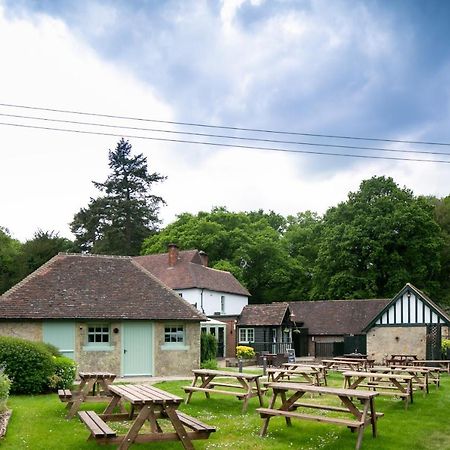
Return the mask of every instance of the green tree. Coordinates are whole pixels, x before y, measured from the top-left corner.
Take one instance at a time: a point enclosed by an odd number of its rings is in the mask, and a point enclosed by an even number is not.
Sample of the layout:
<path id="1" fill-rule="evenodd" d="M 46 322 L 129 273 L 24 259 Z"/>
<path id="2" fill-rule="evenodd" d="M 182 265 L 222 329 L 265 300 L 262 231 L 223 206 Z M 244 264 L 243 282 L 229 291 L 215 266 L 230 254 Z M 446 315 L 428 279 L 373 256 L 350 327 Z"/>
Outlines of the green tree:
<path id="1" fill-rule="evenodd" d="M 5 228 L 0 227 L 0 295 L 14 285 L 19 280 L 20 276 L 18 272 L 17 258 L 19 254 L 21 245 L 20 242 L 14 239 L 10 236 L 9 231 Z"/>
<path id="2" fill-rule="evenodd" d="M 286 219 L 272 212 L 266 214 L 262 211 L 233 213 L 222 207 L 213 208 L 211 212 L 201 212 L 196 215 L 186 213 L 179 215 L 178 219 L 159 233 L 146 239 L 143 248 L 143 254 L 159 253 L 166 251 L 168 243 L 176 243 L 181 249 L 202 249 L 208 253 L 210 264 L 214 268 L 231 271 L 250 291 L 254 302 L 266 302 L 298 298 L 297 287 L 302 279 L 301 268 L 282 245 L 282 231 L 286 224 Z"/>
<path id="3" fill-rule="evenodd" d="M 37 269 L 60 252 L 69 252 L 73 250 L 73 242 L 65 238 L 59 236 L 58 232 L 52 231 L 44 231 L 39 229 L 34 235 L 32 239 L 26 241 L 21 247 L 17 260 L 18 271 L 21 279 Z"/>
<path id="4" fill-rule="evenodd" d="M 126 255 L 138 255 L 144 238 L 156 231 L 160 222 L 158 215 L 160 206 L 165 203 L 163 199 L 150 193 L 153 184 L 167 179 L 158 173 L 148 173 L 147 159 L 141 153 L 135 156 L 131 155 L 132 146 L 122 138 L 113 151 L 109 150 L 109 166 L 112 172 L 104 183 L 92 182 L 104 194 L 96 199 L 91 199 L 89 205 L 78 212 L 71 223 L 71 229 L 76 237 L 75 243 L 81 251 L 96 253 Z"/>
<path id="5" fill-rule="evenodd" d="M 434 220 L 432 207 L 427 199 L 415 197 L 411 191 L 405 188 L 401 189 L 391 178 L 374 177 L 361 183 L 359 191 L 349 194 L 348 200 L 328 210 L 325 214 L 315 269 L 312 294 L 312 298 L 356 298 L 391 297 L 407 282 L 411 282 L 433 296 L 438 286 L 437 276 L 440 270 L 440 254 L 442 242 L 438 226 Z"/>
<path id="6" fill-rule="evenodd" d="M 439 199 L 434 198 L 430 199 L 434 209 L 434 217 L 440 228 L 443 243 L 441 251 L 441 268 L 439 278 L 440 288 L 439 297 L 442 303 L 444 303 L 450 308 L 450 196 Z"/>

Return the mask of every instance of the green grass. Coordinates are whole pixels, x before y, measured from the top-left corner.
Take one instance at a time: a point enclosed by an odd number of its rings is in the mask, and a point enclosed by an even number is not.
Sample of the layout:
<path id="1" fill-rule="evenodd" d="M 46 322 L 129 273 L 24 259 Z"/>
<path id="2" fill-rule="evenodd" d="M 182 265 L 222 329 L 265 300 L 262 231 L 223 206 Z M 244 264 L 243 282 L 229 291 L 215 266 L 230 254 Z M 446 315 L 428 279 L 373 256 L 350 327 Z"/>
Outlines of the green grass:
<path id="1" fill-rule="evenodd" d="M 282 417 L 271 419 L 267 436 L 262 439 L 259 435 L 262 421 L 255 410 L 259 405 L 256 398 L 251 399 L 248 413 L 241 414 L 242 403 L 232 396 L 214 395 L 208 400 L 200 393 L 195 393 L 189 405 L 181 404 L 181 410 L 217 428 L 207 441 L 194 441 L 195 449 L 272 450 L 300 449 L 345 450 L 354 448 L 357 436 L 345 427 L 294 420 L 292 427 L 287 427 Z M 443 374 L 441 388 L 430 387 L 430 394 L 426 397 L 420 392 L 415 392 L 414 403 L 405 411 L 402 401 L 386 397 L 376 399 L 376 409 L 386 414 L 378 422 L 378 437 L 374 440 L 368 427 L 365 432 L 362 449 L 367 450 L 407 450 L 441 450 L 450 449 L 450 422 L 449 418 L 450 395 L 450 378 Z M 93 441 L 87 442 L 88 430 L 77 418 L 69 421 L 64 418 L 65 407 L 56 394 L 36 396 L 11 396 L 8 406 L 14 410 L 6 436 L 0 443 L 1 449 L 10 450 L 30 449 L 34 450 L 61 449 L 110 449 L 116 446 L 99 446 Z M 179 442 L 135 445 L 131 448 L 167 450 L 184 448 Z M 185 396 L 182 386 L 189 383 L 180 381 L 159 383 L 157 386 L 180 396 Z M 338 387 L 342 387 L 342 376 L 334 373 L 329 383 Z M 83 409 L 92 409 L 101 412 L 105 405 L 91 403 L 83 405 Z M 266 405 L 270 397 L 266 396 Z"/>

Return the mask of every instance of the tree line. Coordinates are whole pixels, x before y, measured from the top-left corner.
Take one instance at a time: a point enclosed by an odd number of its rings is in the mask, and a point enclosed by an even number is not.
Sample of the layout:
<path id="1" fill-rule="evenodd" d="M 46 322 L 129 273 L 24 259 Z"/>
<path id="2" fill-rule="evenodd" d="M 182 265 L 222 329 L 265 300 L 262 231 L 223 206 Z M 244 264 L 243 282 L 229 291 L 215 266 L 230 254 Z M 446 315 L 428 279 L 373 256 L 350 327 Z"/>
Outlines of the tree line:
<path id="1" fill-rule="evenodd" d="M 151 187 L 166 178 L 158 173 L 149 173 L 147 159 L 141 154 L 132 157 L 130 144 L 122 139 L 109 154 L 110 175 L 104 183 L 93 182 L 102 194 L 75 214 L 70 227 L 76 238 L 72 241 L 60 237 L 58 233 L 38 230 L 33 238 L 23 244 L 13 239 L 7 230 L 0 228 L 0 294 L 60 251 L 86 252 L 100 254 L 133 255 L 165 252 L 169 243 L 175 243 L 182 249 L 200 249 L 208 254 L 211 267 L 232 272 L 252 293 L 252 302 L 299 300 L 370 298 L 390 298 L 408 282 L 423 290 L 440 305 L 450 308 L 450 196 L 443 198 L 416 196 L 407 188 L 402 188 L 391 178 L 381 176 L 362 181 L 358 191 L 349 193 L 347 200 L 329 209 L 322 215 L 308 211 L 285 217 L 273 211 L 232 212 L 223 207 L 215 207 L 210 212 L 180 213 L 174 222 L 161 229 L 158 213 L 165 200 L 151 194 Z"/>

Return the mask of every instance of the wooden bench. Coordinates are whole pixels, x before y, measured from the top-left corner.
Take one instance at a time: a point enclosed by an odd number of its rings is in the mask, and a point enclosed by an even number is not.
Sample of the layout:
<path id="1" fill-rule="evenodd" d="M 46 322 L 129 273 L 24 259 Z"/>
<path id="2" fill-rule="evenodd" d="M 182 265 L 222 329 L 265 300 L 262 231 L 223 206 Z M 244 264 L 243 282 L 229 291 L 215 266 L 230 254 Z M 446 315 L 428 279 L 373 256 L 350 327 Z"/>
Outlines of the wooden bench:
<path id="1" fill-rule="evenodd" d="M 67 402 L 72 400 L 73 394 L 71 391 L 72 390 L 64 389 L 59 389 L 58 391 L 58 395 L 61 401 L 63 402 Z"/>
<path id="2" fill-rule="evenodd" d="M 176 411 L 177 415 L 183 425 L 196 432 L 197 433 L 197 439 L 208 439 L 210 434 L 216 431 L 216 428 L 212 426 L 206 424 L 197 419 L 179 411 Z"/>
<path id="3" fill-rule="evenodd" d="M 226 395 L 234 396 L 245 401 L 243 403 L 242 413 L 247 410 L 249 399 L 258 395 L 260 406 L 263 406 L 263 393 L 266 391 L 260 387 L 259 378 L 263 375 L 258 375 L 247 373 L 222 371 L 218 370 L 198 369 L 193 370 L 194 378 L 191 386 L 183 386 L 185 393 L 188 394 L 185 402 L 189 403 L 194 392 L 204 392 L 207 399 L 209 399 L 211 393 L 216 393 Z M 237 383 L 230 383 L 226 380 L 217 381 L 217 378 L 234 378 Z M 233 389 L 232 390 L 216 389 L 216 386 Z"/>
<path id="4" fill-rule="evenodd" d="M 276 416 L 284 417 L 287 425 L 291 426 L 291 419 L 296 419 L 326 423 L 348 427 L 353 431 L 358 430 L 358 435 L 355 450 L 360 448 L 365 427 L 371 424 L 373 437 L 376 437 L 376 422 L 383 414 L 375 412 L 374 399 L 378 394 L 377 392 L 357 391 L 349 389 L 342 389 L 291 383 L 270 383 L 269 387 L 273 390 L 273 395 L 268 408 L 260 408 L 256 410 L 264 421 L 260 434 L 262 437 L 266 434 L 270 418 Z M 333 397 L 341 401 L 342 406 L 338 406 L 320 403 L 306 403 L 297 401 L 306 393 Z M 328 415 L 311 414 L 307 412 L 298 412 L 297 408 L 315 409 L 325 411 L 350 414 L 350 418 L 337 417 Z M 362 410 L 355 405 L 354 398 L 362 403 Z M 278 397 L 282 400 L 281 405 L 276 409 L 275 405 Z"/>
<path id="5" fill-rule="evenodd" d="M 381 395 L 401 397 L 404 401 L 405 409 L 408 407 L 408 403 L 413 401 L 413 391 L 412 384 L 413 376 L 395 373 L 366 372 L 358 371 L 349 371 L 343 373 L 344 379 L 344 388 L 351 389 L 366 388 L 372 391 L 376 391 Z"/>
<path id="6" fill-rule="evenodd" d="M 116 433 L 98 416 L 96 412 L 92 411 L 79 411 L 78 415 L 80 419 L 89 429 L 91 433 L 88 439 L 94 438 L 98 441 L 107 442 L 116 437 Z"/>

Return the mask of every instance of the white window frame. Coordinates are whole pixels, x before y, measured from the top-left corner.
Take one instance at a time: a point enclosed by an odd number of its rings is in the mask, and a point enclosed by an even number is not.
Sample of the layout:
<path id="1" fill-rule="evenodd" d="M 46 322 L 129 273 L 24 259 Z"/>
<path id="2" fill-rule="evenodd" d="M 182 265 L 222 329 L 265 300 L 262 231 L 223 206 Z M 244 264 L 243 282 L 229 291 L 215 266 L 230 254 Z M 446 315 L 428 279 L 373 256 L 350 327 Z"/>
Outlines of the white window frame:
<path id="1" fill-rule="evenodd" d="M 97 322 L 95 323 L 88 323 L 86 326 L 86 331 L 85 344 L 82 349 L 88 351 L 103 350 L 111 350 L 114 348 L 112 344 L 111 323 Z M 96 336 L 101 336 L 101 340 L 99 341 L 96 340 Z M 90 336 L 93 336 L 93 341 L 90 341 Z M 102 340 L 106 336 L 108 340 Z"/>
<path id="2" fill-rule="evenodd" d="M 166 324 L 164 327 L 164 345 L 185 345 L 186 339 L 186 329 L 184 325 L 180 324 Z"/>
<path id="3" fill-rule="evenodd" d="M 221 295 L 220 300 L 220 308 L 221 314 L 225 314 L 225 295 Z"/>
<path id="4" fill-rule="evenodd" d="M 254 328 L 239 328 L 239 343 L 254 343 L 255 341 L 255 332 Z"/>

